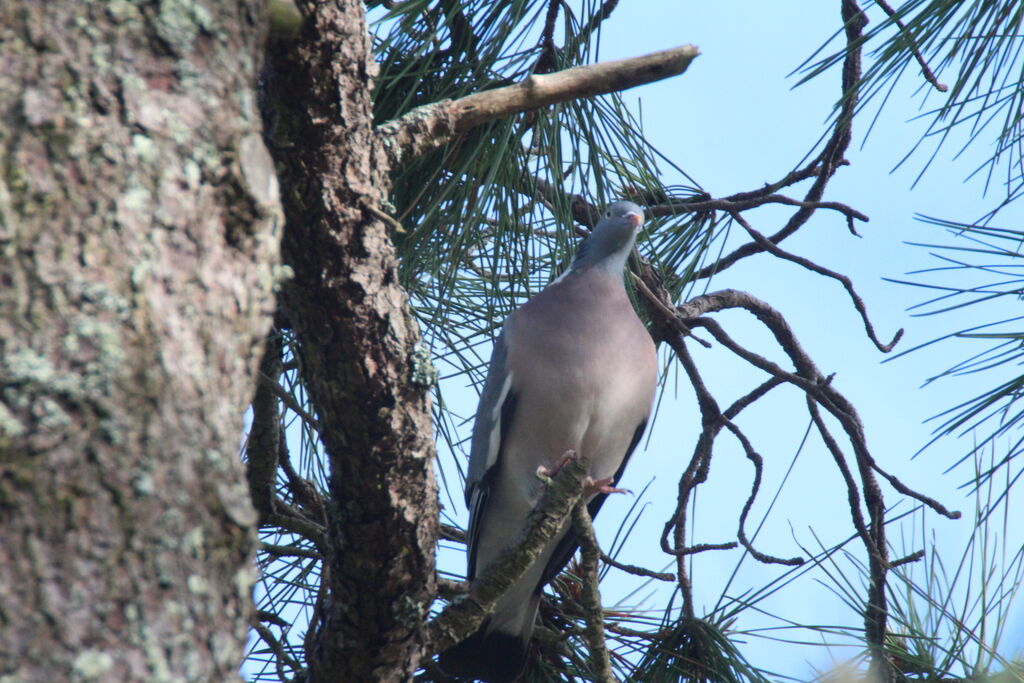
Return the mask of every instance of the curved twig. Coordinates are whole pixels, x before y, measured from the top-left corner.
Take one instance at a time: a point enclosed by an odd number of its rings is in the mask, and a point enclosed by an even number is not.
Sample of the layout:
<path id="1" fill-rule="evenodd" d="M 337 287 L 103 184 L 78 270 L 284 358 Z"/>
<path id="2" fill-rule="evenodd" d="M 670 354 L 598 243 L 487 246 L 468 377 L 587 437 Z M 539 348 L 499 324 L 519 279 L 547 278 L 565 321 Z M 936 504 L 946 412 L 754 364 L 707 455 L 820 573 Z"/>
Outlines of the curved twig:
<path id="1" fill-rule="evenodd" d="M 253 629 L 266 644 L 275 656 L 275 662 L 277 666 L 277 672 L 281 680 L 287 680 L 288 678 L 284 673 L 280 665 L 285 664 L 294 672 L 302 671 L 301 664 L 288 654 L 281 642 L 275 637 L 270 629 L 258 621 L 250 624 Z"/>
<path id="2" fill-rule="evenodd" d="M 846 276 L 819 265 L 808 259 L 785 251 L 770 241 L 762 234 L 754 229 L 738 212 L 730 211 L 731 215 L 764 250 L 779 258 L 793 262 L 813 272 L 839 281 L 848 293 L 856 310 L 861 316 L 867 335 L 877 348 L 884 353 L 890 352 L 904 334 L 904 330 L 900 328 L 889 343 L 882 343 L 878 338 L 868 315 L 864 303 L 854 288 L 851 279 Z"/>
<path id="3" fill-rule="evenodd" d="M 799 208 L 781 229 L 767 238 L 775 245 L 793 234 L 804 225 L 816 209 L 815 205 L 821 201 L 826 185 L 840 165 L 847 163 L 843 158 L 852 138 L 851 126 L 858 100 L 858 88 L 861 71 L 861 52 L 863 29 L 868 21 L 854 0 L 842 0 L 841 10 L 846 36 L 847 52 L 843 62 L 842 81 L 842 97 L 840 111 L 833 126 L 832 133 L 819 155 L 803 169 L 794 173 L 798 175 L 809 174 L 810 168 L 814 170 L 814 181 L 802 200 L 806 205 Z M 726 269 L 742 259 L 762 251 L 762 246 L 750 241 L 695 273 L 693 279 L 705 279 Z"/>
<path id="4" fill-rule="evenodd" d="M 763 553 L 755 549 L 745 533 L 745 522 L 754 501 L 759 491 L 762 477 L 763 459 L 754 449 L 748 438 L 743 433 L 731 420 L 725 420 L 725 425 L 740 442 L 748 459 L 753 463 L 755 472 L 750 494 L 745 502 L 740 516 L 737 534 L 740 542 L 749 553 L 760 562 L 767 564 L 780 564 L 790 566 L 801 566 L 805 561 L 799 557 L 785 559 Z"/>

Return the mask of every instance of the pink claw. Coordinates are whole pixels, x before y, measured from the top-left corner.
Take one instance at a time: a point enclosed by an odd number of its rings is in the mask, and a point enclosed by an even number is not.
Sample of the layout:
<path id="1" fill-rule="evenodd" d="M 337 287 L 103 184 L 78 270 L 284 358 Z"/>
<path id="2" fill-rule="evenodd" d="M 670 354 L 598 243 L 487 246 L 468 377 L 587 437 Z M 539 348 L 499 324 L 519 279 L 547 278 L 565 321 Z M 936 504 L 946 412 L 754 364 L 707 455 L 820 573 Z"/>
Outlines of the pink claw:
<path id="1" fill-rule="evenodd" d="M 611 486 L 613 478 L 610 477 L 598 480 L 588 479 L 584 485 L 584 490 L 587 495 L 595 495 L 598 493 L 606 494 L 619 493 L 632 493 L 630 490 Z"/>
<path id="2" fill-rule="evenodd" d="M 566 451 L 552 469 L 549 469 L 542 465 L 537 468 L 537 476 L 548 477 L 548 478 L 553 477 L 569 462 L 576 457 L 576 452 L 571 449 Z"/>

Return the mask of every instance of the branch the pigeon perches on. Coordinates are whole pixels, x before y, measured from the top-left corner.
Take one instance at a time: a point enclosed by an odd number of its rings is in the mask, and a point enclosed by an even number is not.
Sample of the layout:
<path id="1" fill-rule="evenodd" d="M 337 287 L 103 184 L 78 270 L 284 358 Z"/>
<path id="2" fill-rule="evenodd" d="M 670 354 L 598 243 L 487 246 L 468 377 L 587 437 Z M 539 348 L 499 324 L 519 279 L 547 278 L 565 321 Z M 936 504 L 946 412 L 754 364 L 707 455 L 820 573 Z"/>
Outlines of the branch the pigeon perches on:
<path id="1" fill-rule="evenodd" d="M 521 577 L 535 561 L 547 543 L 558 533 L 580 499 L 589 473 L 589 463 L 583 458 L 573 457 L 551 478 L 539 503 L 529 517 L 526 525 L 516 541 L 471 584 L 469 593 L 460 600 L 450 603 L 428 626 L 428 652 L 439 652 L 464 639 L 476 630 L 504 592 Z"/>
<path id="2" fill-rule="evenodd" d="M 375 133 L 393 168 L 411 157 L 419 156 L 482 124 L 522 112 L 565 101 L 621 91 L 681 74 L 699 54 L 699 49 L 691 44 L 636 57 L 581 66 L 543 75 L 531 75 L 519 83 L 476 93 L 454 100 L 445 100 L 418 107 L 398 118 L 379 125 Z"/>

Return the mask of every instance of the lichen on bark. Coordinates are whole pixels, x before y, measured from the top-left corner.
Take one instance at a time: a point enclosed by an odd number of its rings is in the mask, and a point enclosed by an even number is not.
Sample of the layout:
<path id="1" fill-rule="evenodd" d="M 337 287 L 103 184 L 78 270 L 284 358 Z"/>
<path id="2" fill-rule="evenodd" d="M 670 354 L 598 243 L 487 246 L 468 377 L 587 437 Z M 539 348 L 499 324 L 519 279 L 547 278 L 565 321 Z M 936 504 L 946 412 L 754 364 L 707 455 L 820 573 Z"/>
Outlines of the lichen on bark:
<path id="1" fill-rule="evenodd" d="M 23 680 L 225 680 L 235 676 L 247 629 L 254 517 L 235 451 L 260 349 L 272 313 L 280 211 L 273 184 L 233 164 L 260 134 L 253 92 L 263 30 L 261 2 L 208 3 L 181 0 L 148 4 L 27 0 L 0 5 L 0 477 L 0 513 L 4 550 L 0 557 L 0 677 Z M 242 197 L 255 209 L 243 217 L 242 238 L 231 240 L 228 227 L 240 222 L 234 204 Z"/>

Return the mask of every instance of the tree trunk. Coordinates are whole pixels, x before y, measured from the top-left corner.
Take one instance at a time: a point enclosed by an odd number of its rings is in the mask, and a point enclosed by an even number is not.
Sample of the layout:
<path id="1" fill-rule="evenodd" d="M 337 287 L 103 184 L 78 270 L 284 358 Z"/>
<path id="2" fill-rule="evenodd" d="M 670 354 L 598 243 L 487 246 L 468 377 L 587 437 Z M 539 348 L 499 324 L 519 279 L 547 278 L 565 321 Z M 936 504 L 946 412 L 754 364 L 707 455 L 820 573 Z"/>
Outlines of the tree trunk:
<path id="1" fill-rule="evenodd" d="M 372 125 L 371 79 L 375 71 L 361 2 L 342 0 L 333 3 L 307 2 L 301 7 L 306 19 L 298 40 L 271 50 L 266 78 L 265 109 L 284 190 L 287 228 L 283 244 L 284 259 L 296 273 L 283 292 L 283 309 L 298 338 L 303 379 L 321 423 L 320 433 L 330 464 L 328 519 L 324 581 L 327 598 L 312 626 L 316 633 L 308 660 L 313 681 L 409 681 L 418 665 L 425 636 L 424 621 L 435 593 L 434 560 L 438 515 L 428 388 L 432 380 L 428 358 L 418 351 L 419 332 L 398 279 L 397 257 L 380 208 L 390 189 L 387 161 Z"/>
<path id="2" fill-rule="evenodd" d="M 4 1 L 0 9 L 0 394 L 0 677 L 5 680 L 212 681 L 235 677 L 246 635 L 255 521 L 237 452 L 261 345 L 272 315 L 279 212 L 275 174 L 260 136 L 253 88 L 263 29 L 262 1 L 216 2 L 169 0 L 139 4 L 75 0 Z"/>

